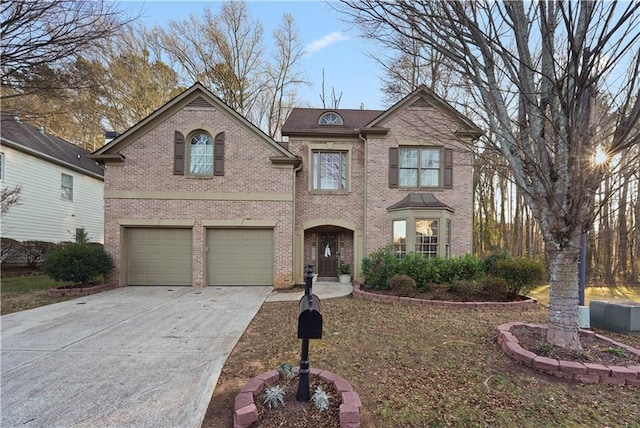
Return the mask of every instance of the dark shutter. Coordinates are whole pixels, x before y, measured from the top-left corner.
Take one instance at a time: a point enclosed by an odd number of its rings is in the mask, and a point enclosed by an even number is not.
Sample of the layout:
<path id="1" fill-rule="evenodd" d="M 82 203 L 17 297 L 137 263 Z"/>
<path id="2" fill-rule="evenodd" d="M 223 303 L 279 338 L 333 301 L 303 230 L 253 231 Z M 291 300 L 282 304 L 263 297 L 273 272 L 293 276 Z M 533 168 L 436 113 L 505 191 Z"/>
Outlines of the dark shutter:
<path id="1" fill-rule="evenodd" d="M 389 188 L 398 188 L 398 175 L 399 153 L 397 147 L 389 147 Z"/>
<path id="2" fill-rule="evenodd" d="M 224 150 L 225 136 L 225 132 L 220 132 L 222 133 L 217 134 L 214 140 L 214 176 L 224 176 Z"/>
<path id="3" fill-rule="evenodd" d="M 185 139 L 182 133 L 175 131 L 174 138 L 174 175 L 184 175 L 185 163 Z"/>
<path id="4" fill-rule="evenodd" d="M 443 187 L 449 189 L 453 187 L 453 149 L 447 148 L 444 151 L 444 178 Z"/>

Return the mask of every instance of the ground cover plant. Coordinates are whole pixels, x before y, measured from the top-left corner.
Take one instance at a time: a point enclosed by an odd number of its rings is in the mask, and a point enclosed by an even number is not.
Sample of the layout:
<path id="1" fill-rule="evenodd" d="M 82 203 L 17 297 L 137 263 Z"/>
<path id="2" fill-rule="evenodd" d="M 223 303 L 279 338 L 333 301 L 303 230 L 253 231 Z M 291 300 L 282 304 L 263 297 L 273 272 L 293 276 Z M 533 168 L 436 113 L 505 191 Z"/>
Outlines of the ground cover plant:
<path id="1" fill-rule="evenodd" d="M 488 426 L 514 427 L 565 426 L 636 426 L 640 416 L 640 389 L 600 384 L 586 385 L 566 381 L 536 372 L 519 364 L 504 354 L 496 343 L 496 327 L 504 322 L 517 321 L 545 324 L 548 314 L 545 304 L 527 309 L 484 309 L 462 310 L 434 307 L 407 306 L 397 303 L 382 303 L 349 298 L 323 300 L 324 332 L 322 340 L 311 340 L 310 366 L 331 371 L 347 379 L 359 394 L 364 406 L 361 427 Z M 233 401 L 243 384 L 258 374 L 275 368 L 283 361 L 295 362 L 299 360 L 300 341 L 296 339 L 297 302 L 277 302 L 264 305 L 231 353 L 223 369 L 202 427 L 217 428 L 232 426 Z M 635 347 L 640 347 L 640 337 L 601 332 L 607 336 Z"/>

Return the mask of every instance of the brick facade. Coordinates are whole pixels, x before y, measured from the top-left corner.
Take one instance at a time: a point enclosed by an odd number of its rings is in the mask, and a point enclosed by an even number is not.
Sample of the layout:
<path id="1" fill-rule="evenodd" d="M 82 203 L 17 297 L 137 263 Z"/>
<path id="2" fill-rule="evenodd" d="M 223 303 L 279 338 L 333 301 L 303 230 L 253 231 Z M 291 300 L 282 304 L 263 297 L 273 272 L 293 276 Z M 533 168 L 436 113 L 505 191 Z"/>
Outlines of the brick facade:
<path id="1" fill-rule="evenodd" d="M 197 84 L 93 155 L 105 163 L 105 248 L 112 255 L 116 268 L 110 276 L 126 286 L 126 244 L 128 227 L 180 227 L 192 230 L 192 286 L 207 286 L 206 259 L 207 229 L 213 227 L 266 227 L 274 229 L 274 287 L 282 287 L 301 282 L 304 264 L 311 261 L 318 263 L 320 232 L 335 233 L 338 238 L 336 259 L 352 265 L 356 280 L 360 277 L 360 262 L 364 256 L 391 241 L 391 219 L 387 208 L 420 189 L 399 189 L 389 187 L 389 148 L 410 144 L 453 148 L 453 188 L 427 190 L 450 208 L 452 225 L 451 255 L 462 255 L 472 251 L 472 186 L 471 137 L 459 137 L 458 131 L 468 125 L 450 111 L 428 103 L 400 103 L 381 115 L 369 132 L 351 129 L 333 135 L 324 129 L 289 136 L 288 151 L 259 131 L 200 85 Z M 212 136 L 225 132 L 224 175 L 199 178 L 174 174 L 174 132 L 179 131 L 187 140 L 195 130 L 204 130 Z M 348 153 L 348 188 L 346 192 L 321 192 L 310 189 L 311 150 L 339 151 Z M 363 112 L 351 111 L 350 115 L 365 117 L 367 123 L 381 112 Z M 410 95 L 419 98 L 421 93 Z"/>

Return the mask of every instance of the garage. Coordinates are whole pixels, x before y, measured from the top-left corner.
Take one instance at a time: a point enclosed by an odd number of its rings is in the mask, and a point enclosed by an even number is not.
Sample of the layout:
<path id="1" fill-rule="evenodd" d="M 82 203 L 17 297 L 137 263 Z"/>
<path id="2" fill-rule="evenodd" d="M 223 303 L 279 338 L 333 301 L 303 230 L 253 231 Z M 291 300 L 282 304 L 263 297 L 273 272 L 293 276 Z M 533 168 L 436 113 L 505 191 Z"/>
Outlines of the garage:
<path id="1" fill-rule="evenodd" d="M 209 285 L 273 285 L 274 243 L 272 229 L 207 229 L 207 276 Z"/>
<path id="2" fill-rule="evenodd" d="M 174 286 L 179 285 L 192 286 L 192 229 L 163 228 L 130 228 L 126 229 L 127 245 L 127 285 L 167 285 Z"/>

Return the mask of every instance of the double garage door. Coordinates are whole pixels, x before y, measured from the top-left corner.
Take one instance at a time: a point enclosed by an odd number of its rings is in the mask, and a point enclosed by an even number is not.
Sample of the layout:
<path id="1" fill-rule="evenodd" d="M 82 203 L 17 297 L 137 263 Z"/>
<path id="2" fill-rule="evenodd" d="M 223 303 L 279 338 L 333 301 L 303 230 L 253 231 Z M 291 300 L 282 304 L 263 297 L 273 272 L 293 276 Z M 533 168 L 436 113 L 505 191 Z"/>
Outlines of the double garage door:
<path id="1" fill-rule="evenodd" d="M 273 229 L 207 229 L 206 234 L 205 254 L 206 260 L 206 280 L 208 285 L 273 285 L 273 247 Z M 192 229 L 148 228 L 128 228 L 127 233 L 127 285 L 192 285 Z"/>

